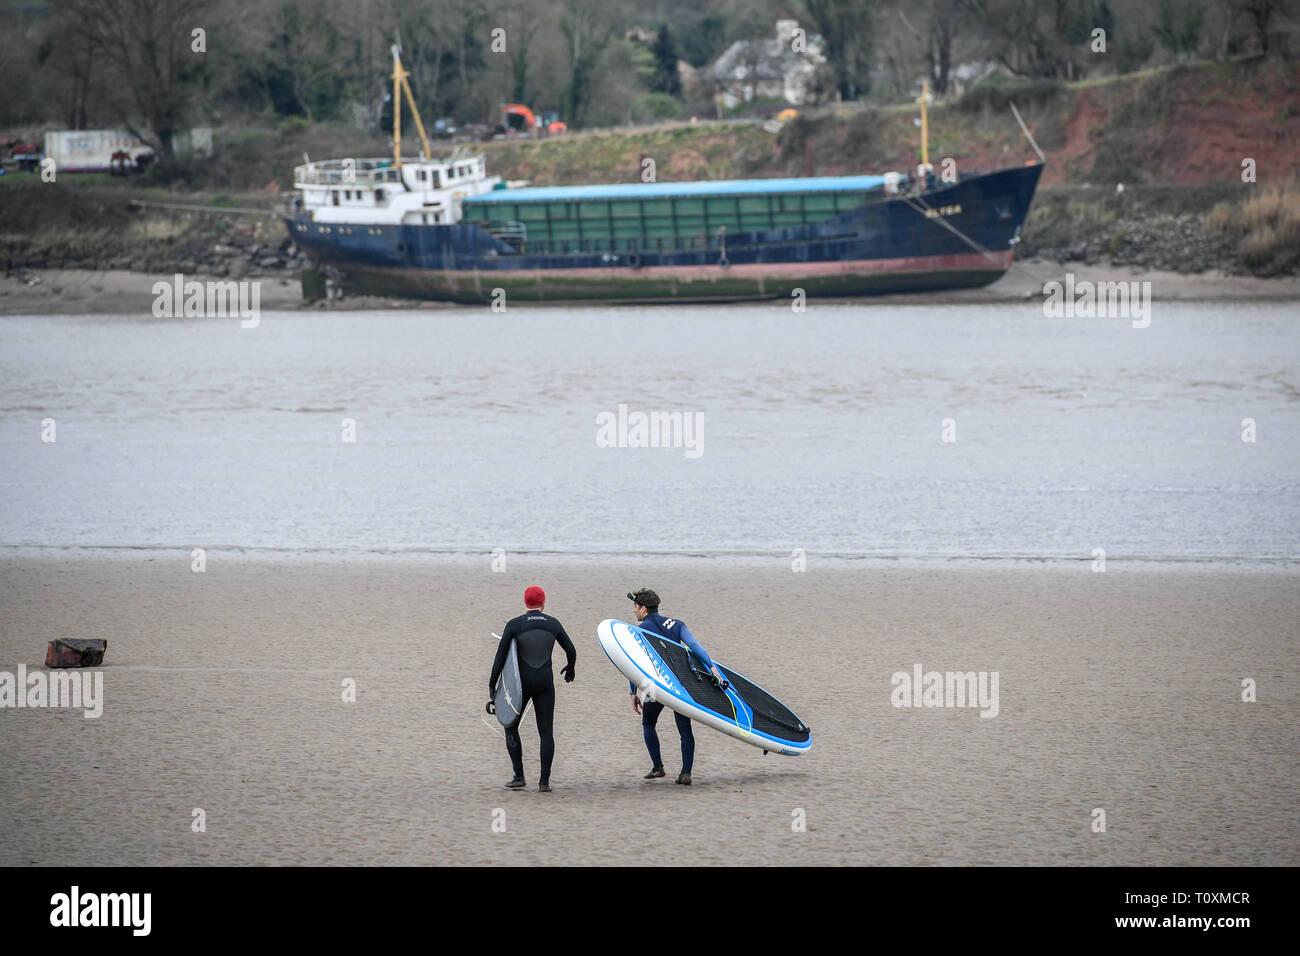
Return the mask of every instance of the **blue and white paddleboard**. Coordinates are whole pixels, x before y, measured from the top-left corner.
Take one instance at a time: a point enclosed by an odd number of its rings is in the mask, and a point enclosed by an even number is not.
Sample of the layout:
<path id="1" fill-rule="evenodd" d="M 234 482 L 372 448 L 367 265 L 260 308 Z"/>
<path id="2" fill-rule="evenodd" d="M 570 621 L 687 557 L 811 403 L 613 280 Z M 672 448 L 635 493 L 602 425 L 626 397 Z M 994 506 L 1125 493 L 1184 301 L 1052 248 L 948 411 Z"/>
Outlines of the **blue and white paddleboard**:
<path id="1" fill-rule="evenodd" d="M 761 749 L 787 755 L 799 755 L 811 747 L 811 731 L 788 707 L 761 687 L 714 661 L 729 686 L 716 687 L 701 663 L 685 645 L 619 620 L 605 620 L 597 627 L 597 635 L 603 649 L 616 668 L 637 687 L 639 695 Z"/>

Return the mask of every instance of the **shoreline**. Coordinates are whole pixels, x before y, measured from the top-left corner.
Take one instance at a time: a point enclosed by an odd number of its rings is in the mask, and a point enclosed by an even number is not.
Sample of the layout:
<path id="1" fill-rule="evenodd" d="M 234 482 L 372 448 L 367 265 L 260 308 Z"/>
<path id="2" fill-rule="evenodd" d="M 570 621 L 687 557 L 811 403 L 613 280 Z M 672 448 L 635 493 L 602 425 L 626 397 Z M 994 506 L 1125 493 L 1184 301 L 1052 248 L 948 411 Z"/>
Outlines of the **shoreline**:
<path id="1" fill-rule="evenodd" d="M 362 568 L 371 563 L 381 566 L 435 567 L 443 563 L 460 568 L 492 563 L 496 555 L 489 549 L 383 549 L 277 548 L 204 545 L 205 554 L 243 562 L 278 564 L 316 564 Z M 1095 560 L 1092 556 L 894 556 L 813 552 L 803 555 L 806 566 L 840 570 L 879 570 L 898 569 L 921 572 L 1039 569 L 1049 571 L 1089 572 Z M 794 556 L 780 550 L 647 552 L 562 551 L 517 549 L 507 552 L 508 562 L 525 561 L 543 566 L 594 565 L 638 566 L 648 562 L 704 569 L 724 567 L 789 570 Z M 1211 556 L 1131 557 L 1120 554 L 1106 556 L 1107 572 L 1294 574 L 1300 571 L 1300 557 L 1286 556 L 1227 558 Z M 160 561 L 189 556 L 189 549 L 159 546 L 0 545 L 0 560 L 58 561 L 65 560 Z"/>
<path id="2" fill-rule="evenodd" d="M 1008 273 L 989 287 L 844 299 L 834 297 L 813 299 L 808 304 L 863 305 L 947 305 L 1021 303 L 1042 298 L 1044 281 L 1061 281 L 1068 272 L 1081 281 L 1150 281 L 1152 301 L 1206 302 L 1223 301 L 1300 301 L 1300 275 L 1265 279 L 1216 271 L 1189 274 L 1078 262 L 1031 259 L 1014 263 Z M 154 282 L 171 281 L 174 276 L 121 270 L 95 271 L 76 269 L 18 269 L 0 276 L 0 316 L 119 315 L 151 314 Z M 368 296 L 307 303 L 302 300 L 299 276 L 281 272 L 271 275 L 248 275 L 244 280 L 260 282 L 260 310 L 269 311 L 478 310 L 488 306 L 464 306 L 448 302 Z M 583 308 L 615 308 L 619 306 L 594 302 L 557 302 L 512 304 L 512 308 L 544 309 L 562 305 Z M 187 280 L 227 282 L 233 278 L 194 273 L 185 275 Z M 749 303 L 758 306 L 770 305 L 782 300 L 770 299 Z"/>

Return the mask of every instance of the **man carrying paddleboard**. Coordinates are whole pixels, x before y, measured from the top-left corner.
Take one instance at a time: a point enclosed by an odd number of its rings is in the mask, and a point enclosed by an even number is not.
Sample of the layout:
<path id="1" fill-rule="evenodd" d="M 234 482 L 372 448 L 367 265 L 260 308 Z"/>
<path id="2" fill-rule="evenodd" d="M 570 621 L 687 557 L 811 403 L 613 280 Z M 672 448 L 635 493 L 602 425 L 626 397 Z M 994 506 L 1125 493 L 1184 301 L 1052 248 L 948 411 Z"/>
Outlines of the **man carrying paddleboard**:
<path id="1" fill-rule="evenodd" d="M 551 657 L 557 640 L 567 655 L 567 666 L 561 671 L 566 682 L 573 682 L 575 674 L 576 650 L 560 621 L 544 613 L 545 593 L 541 587 L 529 586 L 524 595 L 526 613 L 507 622 L 502 632 L 489 681 L 489 695 L 493 694 L 506 663 L 511 643 L 516 643 L 523 698 L 519 706 L 521 714 L 530 699 L 533 703 L 541 749 L 541 773 L 538 792 L 551 792 L 549 780 L 555 749 L 553 734 L 555 695 Z M 517 724 L 505 731 L 508 752 L 513 766 L 514 778 L 505 786 L 511 790 L 525 787 L 522 754 L 522 745 Z"/>
<path id="2" fill-rule="evenodd" d="M 626 595 L 634 604 L 634 612 L 642 629 L 683 644 L 710 670 L 716 679 L 723 680 L 722 676 L 704 649 L 681 620 L 659 614 L 660 599 L 656 592 L 646 587 Z M 642 702 L 636 693 L 636 686 L 630 682 L 633 707 L 642 716 L 643 736 L 654 766 L 644 779 L 660 778 L 665 776 L 655 723 L 666 705 L 650 700 Z M 690 785 L 695 745 L 690 719 L 674 711 L 675 722 L 681 739 L 682 771 L 676 780 L 677 784 Z"/>

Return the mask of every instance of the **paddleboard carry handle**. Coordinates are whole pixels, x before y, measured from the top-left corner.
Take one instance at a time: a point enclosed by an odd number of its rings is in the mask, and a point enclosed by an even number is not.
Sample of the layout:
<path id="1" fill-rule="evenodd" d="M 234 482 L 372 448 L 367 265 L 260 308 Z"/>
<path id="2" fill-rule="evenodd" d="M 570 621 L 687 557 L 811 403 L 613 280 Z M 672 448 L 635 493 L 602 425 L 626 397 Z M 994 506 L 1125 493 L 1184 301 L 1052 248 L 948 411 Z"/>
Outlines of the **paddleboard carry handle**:
<path id="1" fill-rule="evenodd" d="M 716 688 L 723 690 L 729 689 L 732 685 L 725 679 L 719 680 L 710 672 L 705 671 L 692 667 L 691 670 L 697 680 L 706 679 Z"/>

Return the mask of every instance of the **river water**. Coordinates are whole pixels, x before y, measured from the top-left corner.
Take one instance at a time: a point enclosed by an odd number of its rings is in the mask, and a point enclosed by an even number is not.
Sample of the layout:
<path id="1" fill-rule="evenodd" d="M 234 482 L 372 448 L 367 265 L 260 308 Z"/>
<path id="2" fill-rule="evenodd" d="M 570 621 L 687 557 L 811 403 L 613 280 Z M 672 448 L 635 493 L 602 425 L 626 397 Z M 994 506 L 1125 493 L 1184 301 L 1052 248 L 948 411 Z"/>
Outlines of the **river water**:
<path id="1" fill-rule="evenodd" d="M 725 307 L 538 308 L 266 313 L 254 329 L 234 319 L 159 319 L 131 316 L 5 317 L 0 324 L 0 546 L 9 551 L 210 548 L 293 554 L 488 553 L 776 555 L 951 562 L 994 560 L 1094 561 L 1094 556 L 1182 565 L 1289 566 L 1300 559 L 1300 343 L 1295 304 L 1155 303 L 1148 329 L 1122 319 L 1044 318 L 1041 305 L 812 304 L 801 314 L 782 303 Z M 635 447 L 637 414 L 677 412 L 692 431 L 661 434 L 660 447 Z"/>

